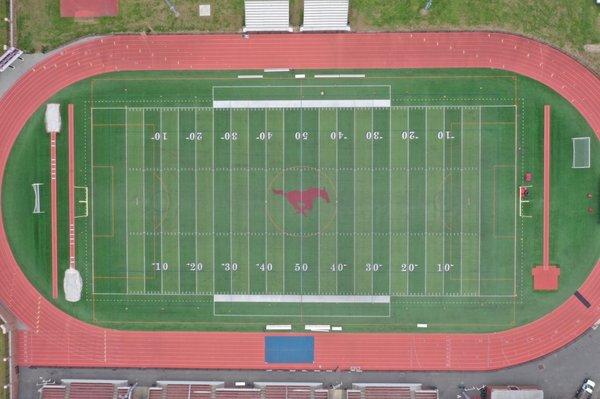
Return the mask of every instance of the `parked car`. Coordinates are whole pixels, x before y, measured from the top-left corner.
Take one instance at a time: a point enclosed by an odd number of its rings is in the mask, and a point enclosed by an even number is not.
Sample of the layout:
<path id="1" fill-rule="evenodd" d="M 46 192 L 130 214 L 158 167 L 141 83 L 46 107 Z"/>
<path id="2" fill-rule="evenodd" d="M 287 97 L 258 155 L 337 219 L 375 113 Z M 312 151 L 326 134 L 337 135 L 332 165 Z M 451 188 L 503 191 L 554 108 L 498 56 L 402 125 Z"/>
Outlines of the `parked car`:
<path id="1" fill-rule="evenodd" d="M 577 399 L 591 399 L 593 395 L 593 391 L 595 387 L 595 382 L 588 378 L 586 378 L 581 386 L 578 390 L 575 397 Z"/>

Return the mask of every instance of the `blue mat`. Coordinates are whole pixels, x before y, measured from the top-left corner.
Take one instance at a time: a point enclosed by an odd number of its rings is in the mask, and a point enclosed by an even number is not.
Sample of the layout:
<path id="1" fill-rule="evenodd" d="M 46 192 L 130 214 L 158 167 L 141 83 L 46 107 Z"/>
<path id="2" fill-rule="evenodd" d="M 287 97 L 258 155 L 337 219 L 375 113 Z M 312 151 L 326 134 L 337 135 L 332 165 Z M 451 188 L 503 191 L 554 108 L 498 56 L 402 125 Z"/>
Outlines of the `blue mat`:
<path id="1" fill-rule="evenodd" d="M 265 363 L 313 363 L 314 359 L 314 337 L 304 336 L 267 336 L 265 339 Z"/>

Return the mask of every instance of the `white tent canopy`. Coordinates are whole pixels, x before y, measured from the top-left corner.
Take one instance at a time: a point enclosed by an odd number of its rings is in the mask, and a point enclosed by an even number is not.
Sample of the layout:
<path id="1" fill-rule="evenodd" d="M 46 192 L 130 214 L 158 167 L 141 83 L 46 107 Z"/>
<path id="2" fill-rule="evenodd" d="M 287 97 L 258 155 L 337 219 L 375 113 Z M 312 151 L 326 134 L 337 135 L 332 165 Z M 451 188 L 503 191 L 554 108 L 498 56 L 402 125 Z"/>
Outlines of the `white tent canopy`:
<path id="1" fill-rule="evenodd" d="M 289 22 L 289 0 L 245 0 L 245 23 L 244 32 L 270 31 L 292 31 Z"/>
<path id="2" fill-rule="evenodd" d="M 349 0 L 304 0 L 304 24 L 301 28 L 302 31 L 349 31 L 348 18 Z"/>

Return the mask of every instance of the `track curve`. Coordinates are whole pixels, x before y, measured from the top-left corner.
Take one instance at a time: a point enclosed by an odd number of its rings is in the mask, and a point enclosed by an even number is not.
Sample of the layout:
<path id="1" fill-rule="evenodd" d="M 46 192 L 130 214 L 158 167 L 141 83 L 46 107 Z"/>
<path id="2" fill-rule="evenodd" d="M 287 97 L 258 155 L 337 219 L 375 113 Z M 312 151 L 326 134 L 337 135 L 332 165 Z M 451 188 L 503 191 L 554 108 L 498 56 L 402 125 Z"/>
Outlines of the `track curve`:
<path id="1" fill-rule="evenodd" d="M 600 138 L 600 79 L 577 61 L 550 46 L 526 38 L 508 34 L 480 32 L 450 33 L 303 34 L 252 35 L 246 40 L 240 35 L 111 36 L 86 41 L 69 46 L 37 65 L 17 82 L 0 101 L 0 178 L 3 174 L 14 141 L 30 116 L 56 92 L 79 80 L 107 72 L 135 70 L 185 70 L 289 68 L 300 69 L 345 68 L 493 68 L 511 71 L 530 77 L 554 89 L 575 106 Z M 18 331 L 17 364 L 24 366 L 196 368 L 260 369 L 296 368 L 300 365 L 273 365 L 264 363 L 263 333 L 161 332 L 139 332 L 112 330 L 86 324 L 62 312 L 41 296 L 27 279 L 14 259 L 2 224 L 0 233 L 0 299 L 29 329 Z M 347 369 L 356 365 L 365 370 L 491 370 L 515 365 L 543 356 L 571 342 L 600 318 L 600 261 L 579 290 L 593 306 L 586 308 L 573 296 L 553 311 L 531 323 L 504 332 L 481 334 L 316 334 L 315 339 L 315 363 L 300 366 L 304 369 Z"/>

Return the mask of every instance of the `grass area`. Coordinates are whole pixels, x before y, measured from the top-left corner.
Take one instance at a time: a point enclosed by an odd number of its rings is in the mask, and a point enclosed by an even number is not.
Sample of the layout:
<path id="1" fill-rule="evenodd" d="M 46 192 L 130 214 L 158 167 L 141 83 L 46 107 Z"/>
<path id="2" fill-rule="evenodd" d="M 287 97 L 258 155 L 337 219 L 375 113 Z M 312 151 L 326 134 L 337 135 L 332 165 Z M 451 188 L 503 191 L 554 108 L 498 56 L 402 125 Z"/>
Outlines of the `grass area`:
<path id="1" fill-rule="evenodd" d="M 9 30 L 8 23 L 4 20 L 8 15 L 9 10 L 8 7 L 8 1 L 4 0 L 0 0 L 0 51 L 2 50 L 3 46 L 7 45 L 9 41 Z"/>
<path id="2" fill-rule="evenodd" d="M 600 255 L 598 216 L 585 210 L 594 203 L 585 194 L 597 192 L 599 141 L 592 139 L 592 169 L 572 169 L 571 137 L 595 135 L 577 111 L 555 92 L 529 79 L 500 70 L 369 70 L 365 79 L 312 79 L 310 70 L 302 85 L 288 73 L 269 75 L 262 80 L 237 79 L 235 72 L 143 72 L 111 74 L 82 81 L 56 94 L 52 101 L 77 104 L 77 185 L 90 188 L 90 217 L 77 219 L 78 266 L 85 282 L 83 301 L 72 305 L 59 298 L 56 305 L 84 320 L 117 328 L 225 330 L 261 330 L 265 323 L 336 323 L 348 331 L 416 331 L 416 323 L 428 323 L 431 331 L 498 331 L 534 320 L 563 302 L 581 284 Z M 42 210 L 48 211 L 48 138 L 38 130 L 43 123 L 43 108 L 30 119 L 11 152 L 2 189 L 4 222 L 15 256 L 34 285 L 46 296 L 50 296 L 49 213 L 32 215 L 32 182 L 42 182 Z M 530 270 L 541 260 L 542 105 L 553 106 L 553 228 L 551 262 L 561 267 L 560 291 L 553 293 L 532 292 Z M 392 108 L 228 109 L 212 109 L 213 94 L 216 100 L 331 100 L 392 98 Z M 300 303 L 215 303 L 213 294 L 391 295 L 391 305 Z M 304 217 L 272 189 L 292 190 L 323 186 L 330 198 L 318 197 Z M 515 219 L 515 193 L 525 171 L 533 172 L 529 218 Z M 59 183 L 60 237 L 67 237 L 67 186 Z M 59 135 L 59 181 L 66 182 L 66 137 Z M 67 240 L 59 240 L 61 271 L 68 263 Z"/>
<path id="3" fill-rule="evenodd" d="M 435 0 L 431 9 L 425 16 L 420 12 L 426 0 L 351 0 L 350 23 L 354 31 L 393 30 L 433 30 L 490 29 L 520 33 L 547 41 L 572 53 L 600 71 L 600 54 L 585 53 L 582 46 L 589 43 L 600 43 L 600 8 L 591 0 L 544 0 L 510 0 L 492 1 L 470 0 Z M 243 0 L 179 0 L 173 1 L 182 15 L 176 19 L 162 1 L 148 0 L 121 0 L 119 17 L 77 21 L 71 18 L 63 19 L 59 17 L 59 0 L 19 0 L 18 5 L 18 41 L 20 46 L 28 51 L 36 51 L 53 48 L 82 36 L 122 32 L 146 32 L 150 33 L 173 32 L 239 32 L 243 25 Z M 290 4 L 291 15 L 290 20 L 293 26 L 300 26 L 302 18 L 302 0 L 292 0 Z M 197 13 L 198 3 L 211 3 L 213 15 L 208 18 L 200 18 Z"/>
<path id="4" fill-rule="evenodd" d="M 10 399 L 10 389 L 3 389 L 1 388 L 8 384 L 10 380 L 8 362 L 1 360 L 9 357 L 9 351 L 8 334 L 4 334 L 0 333 L 0 395 L 0 399 Z"/>

